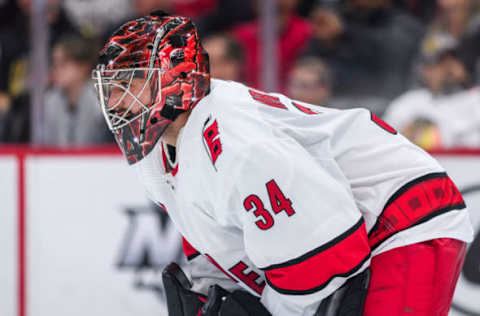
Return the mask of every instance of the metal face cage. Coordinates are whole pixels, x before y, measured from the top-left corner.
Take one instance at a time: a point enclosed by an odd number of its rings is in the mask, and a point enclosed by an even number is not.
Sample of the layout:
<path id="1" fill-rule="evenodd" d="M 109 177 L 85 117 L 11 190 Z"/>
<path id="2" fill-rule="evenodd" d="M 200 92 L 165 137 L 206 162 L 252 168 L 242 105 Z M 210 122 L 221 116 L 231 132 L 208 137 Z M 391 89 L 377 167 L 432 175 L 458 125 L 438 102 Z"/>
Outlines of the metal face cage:
<path id="1" fill-rule="evenodd" d="M 129 124 L 133 121 L 148 113 L 154 107 L 162 102 L 161 93 L 155 93 L 161 91 L 161 78 L 162 70 L 157 68 L 149 68 L 105 69 L 105 65 L 101 64 L 92 72 L 92 77 L 95 81 L 95 86 L 102 110 L 108 126 L 110 130 L 114 132 Z"/>

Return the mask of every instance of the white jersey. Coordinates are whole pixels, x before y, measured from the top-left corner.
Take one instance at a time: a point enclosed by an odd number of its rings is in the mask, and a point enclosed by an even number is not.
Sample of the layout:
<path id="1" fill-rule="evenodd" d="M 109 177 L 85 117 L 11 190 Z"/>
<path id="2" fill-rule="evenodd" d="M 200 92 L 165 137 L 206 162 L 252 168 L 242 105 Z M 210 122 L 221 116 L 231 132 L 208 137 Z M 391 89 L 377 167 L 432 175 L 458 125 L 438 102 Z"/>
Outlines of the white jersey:
<path id="1" fill-rule="evenodd" d="M 390 249 L 435 238 L 448 237 L 471 242 L 473 233 L 462 197 L 441 166 L 431 157 L 365 109 L 341 110 L 311 106 L 277 94 L 266 94 L 233 82 L 212 80 L 211 92 L 193 110 L 177 141 L 177 165 L 173 172 L 165 174 L 166 153 L 160 143 L 147 157 L 135 164 L 151 198 L 165 207 L 176 226 L 189 243 L 185 247 L 193 265 L 191 273 L 197 290 L 204 292 L 209 284 L 218 283 L 230 289 L 239 286 L 261 297 L 261 301 L 273 315 L 313 315 L 322 300 L 339 288 L 348 278 L 364 270 L 369 264 L 371 257 Z M 202 265 L 208 260 L 217 267 Z M 226 278 L 219 277 L 217 271 L 225 272 Z"/>

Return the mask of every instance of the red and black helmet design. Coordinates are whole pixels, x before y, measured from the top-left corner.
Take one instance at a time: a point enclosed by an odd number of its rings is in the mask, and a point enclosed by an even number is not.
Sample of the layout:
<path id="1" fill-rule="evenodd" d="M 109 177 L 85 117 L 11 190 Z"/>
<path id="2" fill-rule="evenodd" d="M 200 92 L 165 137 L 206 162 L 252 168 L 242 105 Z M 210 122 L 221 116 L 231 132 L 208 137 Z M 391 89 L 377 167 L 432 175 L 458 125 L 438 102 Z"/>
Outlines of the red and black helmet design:
<path id="1" fill-rule="evenodd" d="M 181 114 L 193 108 L 210 91 L 209 58 L 201 45 L 197 31 L 192 21 L 185 17 L 169 15 L 159 10 L 144 17 L 124 23 L 110 38 L 100 53 L 100 62 L 93 74 L 102 109 L 108 124 L 130 165 L 136 163 L 151 151 L 169 124 Z M 115 91 L 121 92 L 114 101 L 112 96 Z M 136 82 L 142 82 L 139 87 L 135 88 Z M 144 102 L 146 94 L 148 102 Z"/>

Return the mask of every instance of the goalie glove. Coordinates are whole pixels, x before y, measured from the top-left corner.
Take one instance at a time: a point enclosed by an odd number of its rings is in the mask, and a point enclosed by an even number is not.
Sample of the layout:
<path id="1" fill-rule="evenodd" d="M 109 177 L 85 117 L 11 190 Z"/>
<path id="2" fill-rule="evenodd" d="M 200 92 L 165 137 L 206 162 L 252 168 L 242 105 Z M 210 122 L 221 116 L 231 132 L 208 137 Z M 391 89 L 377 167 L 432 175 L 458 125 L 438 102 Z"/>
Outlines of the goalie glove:
<path id="1" fill-rule="evenodd" d="M 368 267 L 367 269 L 347 281 L 344 285 L 331 295 L 322 301 L 317 311 L 314 316 L 359 316 L 363 315 L 363 311 L 370 281 L 371 273 L 370 269 Z"/>
<path id="2" fill-rule="evenodd" d="M 261 304 L 258 298 L 244 291 L 236 290 L 231 293 L 216 284 L 209 288 L 208 297 L 190 290 L 192 286 L 190 282 L 179 266 L 175 263 L 172 263 L 163 270 L 162 276 L 167 298 L 167 304 L 169 316 L 271 316 L 267 309 Z"/>
<path id="3" fill-rule="evenodd" d="M 269 312 L 261 303 L 259 298 L 248 293 L 248 292 L 240 290 L 236 290 L 231 293 L 217 285 L 213 285 L 209 289 L 207 301 L 202 308 L 202 315 L 205 316 L 272 316 Z"/>
<path id="4" fill-rule="evenodd" d="M 206 296 L 189 290 L 192 286 L 190 282 L 178 264 L 174 263 L 170 263 L 162 272 L 162 278 L 167 300 L 167 305 L 169 316 L 198 316 L 201 308 L 204 304 L 206 300 Z"/>

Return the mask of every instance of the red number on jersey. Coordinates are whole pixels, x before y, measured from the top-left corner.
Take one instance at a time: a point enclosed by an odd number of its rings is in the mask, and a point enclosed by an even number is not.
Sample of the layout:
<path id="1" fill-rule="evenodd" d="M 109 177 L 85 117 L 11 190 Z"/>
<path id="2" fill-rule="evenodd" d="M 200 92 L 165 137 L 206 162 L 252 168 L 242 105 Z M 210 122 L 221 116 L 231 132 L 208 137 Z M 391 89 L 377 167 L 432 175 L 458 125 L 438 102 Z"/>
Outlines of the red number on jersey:
<path id="1" fill-rule="evenodd" d="M 267 191 L 269 195 L 271 206 L 274 213 L 277 214 L 282 211 L 286 212 L 288 216 L 292 216 L 295 212 L 292 207 L 292 204 L 290 200 L 286 198 L 281 190 L 278 186 L 274 179 L 266 183 Z"/>
<path id="2" fill-rule="evenodd" d="M 397 132 L 396 130 L 384 121 L 378 117 L 378 116 L 371 112 L 371 120 L 383 129 L 388 132 L 395 135 Z"/>
<path id="3" fill-rule="evenodd" d="M 274 224 L 273 218 L 269 212 L 265 210 L 262 200 L 257 196 L 252 194 L 247 197 L 244 201 L 244 206 L 248 213 L 251 209 L 255 207 L 255 211 L 252 213 L 257 217 L 261 217 L 264 219 L 258 219 L 255 223 L 260 229 L 265 230 L 271 228 Z"/>
<path id="4" fill-rule="evenodd" d="M 281 103 L 280 99 L 277 97 L 273 96 L 250 89 L 249 92 L 253 99 L 264 104 L 268 106 L 275 107 L 275 108 L 288 109 L 285 105 Z"/>
<path id="5" fill-rule="evenodd" d="M 285 211 L 289 217 L 295 214 L 295 211 L 292 207 L 292 202 L 288 199 L 285 196 L 273 178 L 272 180 L 266 183 L 266 186 L 272 210 L 276 214 Z M 267 230 L 274 225 L 274 220 L 270 212 L 264 208 L 264 204 L 262 201 L 257 195 L 251 194 L 244 201 L 244 207 L 248 213 L 252 208 L 256 208 L 253 214 L 257 217 L 263 217 L 254 223 L 262 230 Z"/>

